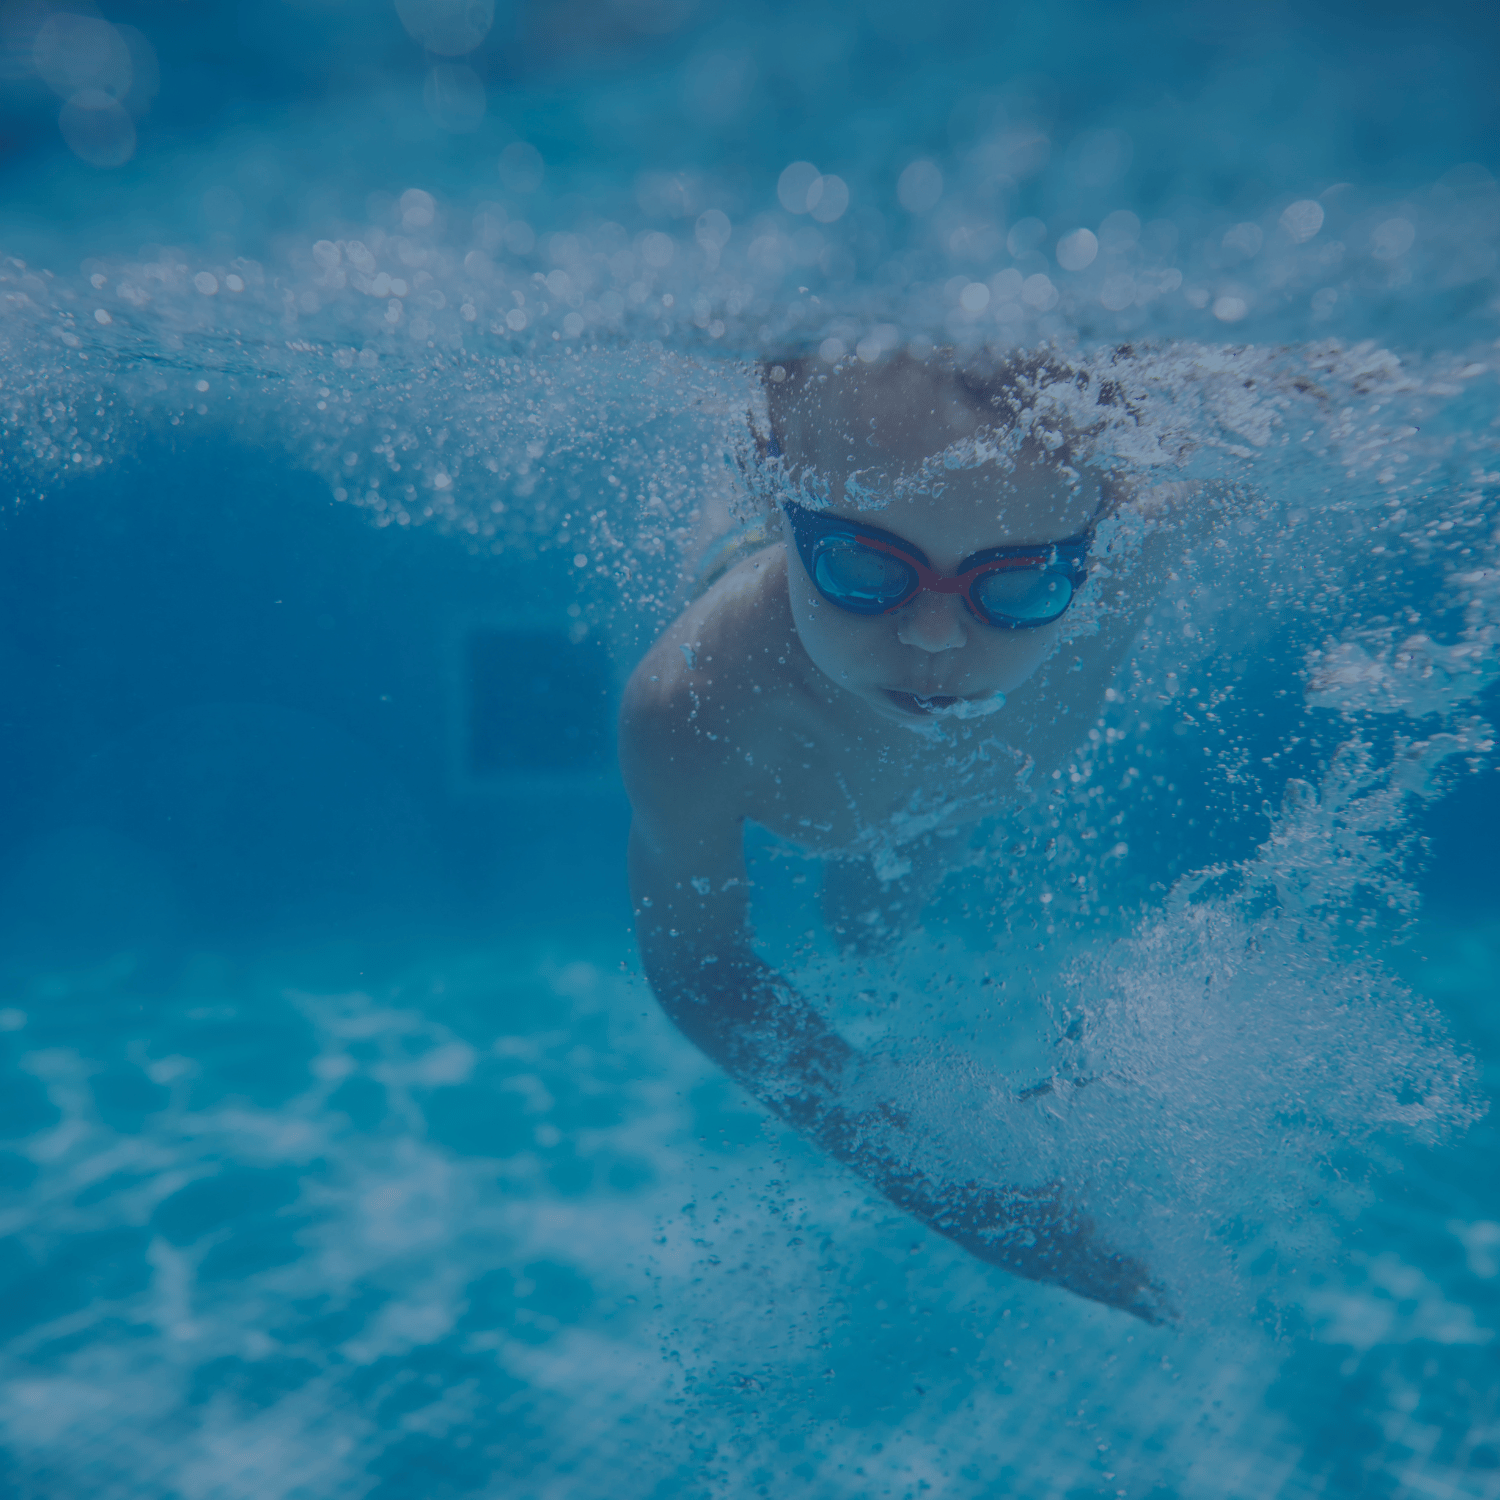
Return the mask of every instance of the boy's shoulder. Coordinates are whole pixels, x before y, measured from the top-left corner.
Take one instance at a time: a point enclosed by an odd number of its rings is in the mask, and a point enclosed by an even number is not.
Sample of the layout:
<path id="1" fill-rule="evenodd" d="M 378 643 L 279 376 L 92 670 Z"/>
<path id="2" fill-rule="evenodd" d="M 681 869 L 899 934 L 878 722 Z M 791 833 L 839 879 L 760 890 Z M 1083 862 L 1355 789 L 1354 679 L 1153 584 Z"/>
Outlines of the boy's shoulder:
<path id="1" fill-rule="evenodd" d="M 785 549 L 774 545 L 739 563 L 689 606 L 666 630 L 632 673 L 624 694 L 621 719 L 621 752 L 627 760 L 643 754 L 674 765 L 680 774 L 724 766 L 734 750 L 763 737 L 777 716 L 776 707 L 787 685 L 786 656 L 796 635 L 787 598 Z"/>

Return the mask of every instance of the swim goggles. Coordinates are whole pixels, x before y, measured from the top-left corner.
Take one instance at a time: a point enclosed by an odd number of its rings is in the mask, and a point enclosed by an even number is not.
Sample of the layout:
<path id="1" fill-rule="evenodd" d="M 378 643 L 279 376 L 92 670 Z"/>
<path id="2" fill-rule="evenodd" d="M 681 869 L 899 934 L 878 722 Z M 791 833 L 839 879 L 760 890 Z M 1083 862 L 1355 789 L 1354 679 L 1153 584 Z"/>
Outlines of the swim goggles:
<path id="1" fill-rule="evenodd" d="M 960 595 L 970 612 L 987 625 L 1008 629 L 1031 628 L 1055 621 L 1066 611 L 1085 579 L 1092 530 L 1060 541 L 1041 545 L 1000 547 L 979 552 L 965 558 L 955 576 L 945 577 L 933 571 L 924 552 L 898 536 L 870 526 L 813 511 L 785 499 L 781 504 L 790 524 L 797 551 L 812 582 L 825 600 L 850 613 L 873 616 L 897 611 L 923 591 Z"/>

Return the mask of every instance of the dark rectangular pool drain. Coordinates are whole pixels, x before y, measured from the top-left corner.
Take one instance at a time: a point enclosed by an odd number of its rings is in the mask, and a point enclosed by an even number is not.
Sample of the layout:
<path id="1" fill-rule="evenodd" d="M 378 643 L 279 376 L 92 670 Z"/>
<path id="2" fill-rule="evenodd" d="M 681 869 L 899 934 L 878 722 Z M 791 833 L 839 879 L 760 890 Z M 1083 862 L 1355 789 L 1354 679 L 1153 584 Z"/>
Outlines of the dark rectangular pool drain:
<path id="1" fill-rule="evenodd" d="M 612 738 L 612 676 L 608 654 L 600 643 L 588 639 L 575 643 L 562 631 L 482 629 L 470 632 L 465 642 L 466 717 L 464 754 L 469 777 L 487 780 L 517 773 L 573 774 L 599 771 L 607 764 Z"/>

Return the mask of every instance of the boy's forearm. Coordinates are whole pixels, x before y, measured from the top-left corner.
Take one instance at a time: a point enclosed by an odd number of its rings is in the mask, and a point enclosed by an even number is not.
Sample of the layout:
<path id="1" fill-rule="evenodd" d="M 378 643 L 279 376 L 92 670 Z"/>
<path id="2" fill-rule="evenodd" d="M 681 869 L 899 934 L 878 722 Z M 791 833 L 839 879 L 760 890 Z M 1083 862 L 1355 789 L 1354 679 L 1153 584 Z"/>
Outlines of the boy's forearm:
<path id="1" fill-rule="evenodd" d="M 847 1070 L 857 1057 L 855 1050 L 802 998 L 742 942 L 726 953 L 699 958 L 686 941 L 642 942 L 649 981 L 659 1001 L 683 1034 L 762 1102 L 820 1144 L 820 1122 L 839 1107 Z"/>
<path id="2" fill-rule="evenodd" d="M 759 1100 L 834 1158 L 853 1169 L 890 1201 L 984 1261 L 1024 1277 L 1057 1285 L 1157 1322 L 1162 1316 L 1144 1267 L 1095 1243 L 1090 1223 L 1068 1209 L 1052 1185 L 1029 1189 L 986 1186 L 933 1171 L 923 1159 L 931 1148 L 912 1136 L 906 1115 L 888 1099 L 850 1099 L 861 1090 L 853 1073 L 861 1057 L 793 988 L 747 949 L 706 963 L 683 962 L 684 953 L 654 954 L 647 947 L 647 974 L 665 1009 L 684 1034 Z"/>

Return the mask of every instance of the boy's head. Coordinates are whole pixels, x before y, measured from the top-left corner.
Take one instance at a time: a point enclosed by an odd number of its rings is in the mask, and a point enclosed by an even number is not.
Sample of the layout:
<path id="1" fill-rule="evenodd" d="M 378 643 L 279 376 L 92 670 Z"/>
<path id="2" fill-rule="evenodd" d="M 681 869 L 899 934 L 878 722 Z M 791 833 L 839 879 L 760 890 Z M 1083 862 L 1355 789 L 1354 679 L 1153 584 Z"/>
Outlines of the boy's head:
<path id="1" fill-rule="evenodd" d="M 988 369 L 962 368 L 940 355 L 926 361 L 900 355 L 884 363 L 829 368 L 820 361 L 787 361 L 765 367 L 769 418 L 783 472 L 801 495 L 818 495 L 824 512 L 879 527 L 920 549 L 936 572 L 951 577 L 965 560 L 990 549 L 1054 542 L 1080 534 L 1100 510 L 1099 477 L 1072 464 L 1075 439 L 1048 411 L 1046 389 L 1070 374 L 1055 362 L 1034 358 Z M 984 623 L 957 594 L 923 591 L 891 614 L 853 614 L 824 598 L 791 547 L 787 565 L 792 611 L 803 646 L 822 673 L 887 718 L 909 722 L 939 715 L 967 716 L 998 703 L 1030 677 L 1058 641 L 1060 622 L 1016 629 Z"/>

